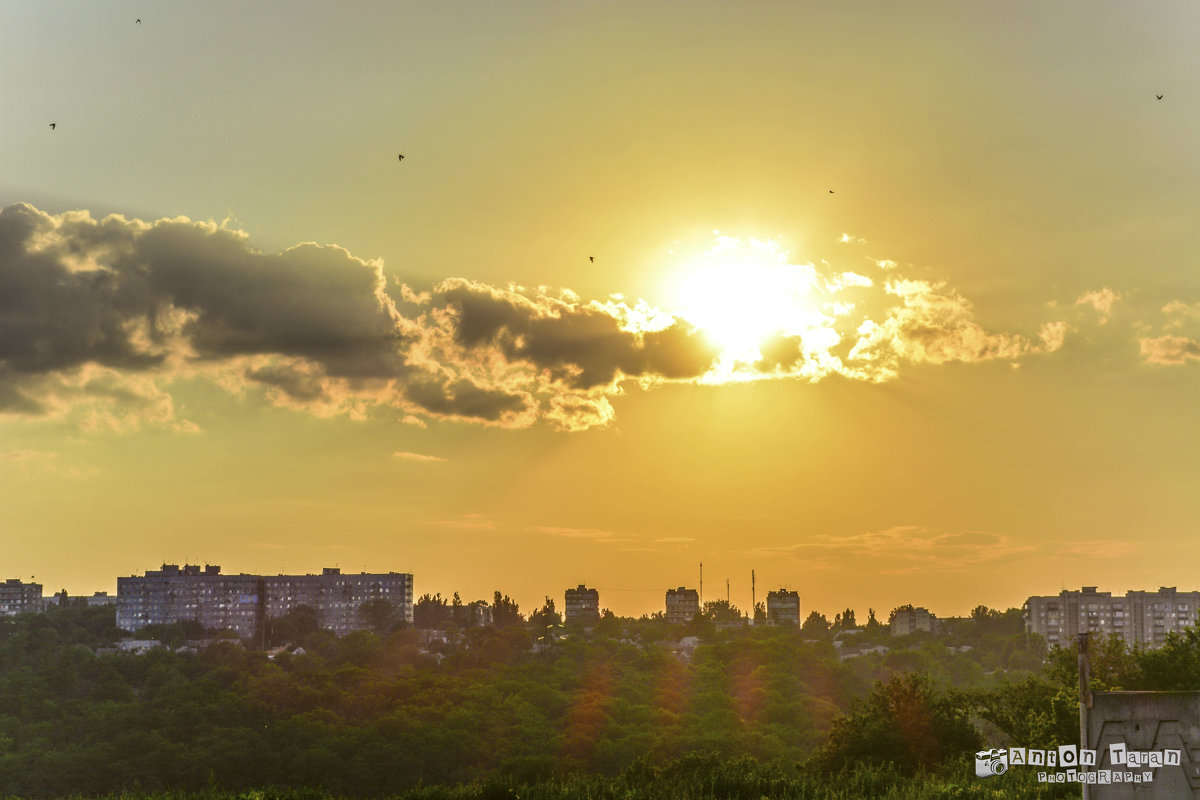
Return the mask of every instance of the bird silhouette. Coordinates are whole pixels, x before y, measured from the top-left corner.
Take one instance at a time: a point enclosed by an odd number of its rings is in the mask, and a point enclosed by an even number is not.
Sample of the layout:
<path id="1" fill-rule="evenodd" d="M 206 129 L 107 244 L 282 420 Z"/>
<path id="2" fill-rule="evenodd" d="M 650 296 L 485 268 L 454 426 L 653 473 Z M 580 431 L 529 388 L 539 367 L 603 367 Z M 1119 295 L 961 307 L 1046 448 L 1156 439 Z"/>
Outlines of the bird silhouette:
<path id="1" fill-rule="evenodd" d="M 1163 99 L 1164 95 L 1158 94 L 1156 94 L 1156 98 L 1159 100 Z"/>
<path id="2" fill-rule="evenodd" d="M 834 190 L 830 189 L 829 192 L 830 194 L 834 194 L 835 193 Z"/>
<path id="3" fill-rule="evenodd" d="M 398 157 L 399 161 L 402 161 L 405 157 L 402 153 Z"/>
<path id="4" fill-rule="evenodd" d="M 56 128 L 56 123 L 52 122 L 48 124 L 50 125 L 49 126 L 52 130 Z"/>
<path id="5" fill-rule="evenodd" d="M 135 23 L 140 25 L 141 23 L 142 25 L 142 21 L 140 18 L 135 20 Z"/>
<path id="6" fill-rule="evenodd" d="M 589 261 L 593 263 L 594 263 L 594 258 L 593 256 L 589 256 Z"/>

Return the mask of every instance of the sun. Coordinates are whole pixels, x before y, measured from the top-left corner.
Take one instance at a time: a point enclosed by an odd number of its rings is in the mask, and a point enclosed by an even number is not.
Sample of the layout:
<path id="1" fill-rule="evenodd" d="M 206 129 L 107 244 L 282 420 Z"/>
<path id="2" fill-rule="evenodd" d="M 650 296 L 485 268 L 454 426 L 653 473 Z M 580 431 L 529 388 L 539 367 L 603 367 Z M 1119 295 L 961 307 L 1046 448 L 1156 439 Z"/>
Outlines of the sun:
<path id="1" fill-rule="evenodd" d="M 665 286 L 670 311 L 696 327 L 722 351 L 722 361 L 729 365 L 735 363 L 752 363 L 761 358 L 759 347 L 773 335 L 798 333 L 811 327 L 820 315 L 814 307 L 813 293 L 820 277 L 812 264 L 788 264 L 788 254 L 777 241 L 736 238 L 719 234 L 710 250 L 682 255 Z"/>

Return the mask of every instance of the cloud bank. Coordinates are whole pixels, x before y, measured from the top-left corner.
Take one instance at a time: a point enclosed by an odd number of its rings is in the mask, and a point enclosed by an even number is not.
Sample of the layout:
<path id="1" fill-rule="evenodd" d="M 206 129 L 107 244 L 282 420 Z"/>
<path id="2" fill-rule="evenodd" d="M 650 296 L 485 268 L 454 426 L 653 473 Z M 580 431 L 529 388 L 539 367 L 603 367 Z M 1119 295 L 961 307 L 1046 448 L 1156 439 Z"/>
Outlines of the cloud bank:
<path id="1" fill-rule="evenodd" d="M 887 262 L 889 279 L 881 284 L 852 273 L 828 273 L 815 283 L 815 310 L 802 325 L 769 338 L 756 362 L 729 364 L 713 342 L 686 320 L 646 305 L 613 300 L 587 302 L 568 291 L 491 285 L 450 277 L 422 293 L 387 283 L 381 261 L 362 259 L 337 246 L 302 243 L 276 254 L 257 251 L 243 232 L 181 218 L 147 222 L 114 215 L 96 221 L 85 211 L 50 215 L 25 203 L 0 209 L 0 415 L 69 419 L 90 430 L 125 430 L 148 424 L 196 430 L 179 408 L 175 390 L 182 382 L 201 381 L 306 413 L 364 418 L 382 414 L 409 425 L 439 418 L 518 428 L 541 420 L 566 431 L 608 424 L 615 414 L 611 401 L 629 380 L 650 387 L 661 383 L 780 378 L 819 380 L 833 374 L 869 382 L 894 379 L 905 365 L 1013 359 L 1060 348 L 1066 325 L 1048 322 L 1036 338 L 987 331 L 975 321 L 970 302 L 942 284 L 902 279 Z"/>

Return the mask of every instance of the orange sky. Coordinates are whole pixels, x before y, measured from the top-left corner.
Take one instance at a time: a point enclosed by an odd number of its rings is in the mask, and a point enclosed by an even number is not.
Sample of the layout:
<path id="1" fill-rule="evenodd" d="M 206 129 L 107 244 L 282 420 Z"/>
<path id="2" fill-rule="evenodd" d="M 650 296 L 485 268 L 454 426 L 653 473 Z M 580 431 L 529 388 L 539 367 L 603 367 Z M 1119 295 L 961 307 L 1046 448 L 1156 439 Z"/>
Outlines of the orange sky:
<path id="1" fill-rule="evenodd" d="M 806 612 L 922 605 L 945 616 L 1087 584 L 1108 590 L 1200 587 L 1187 567 L 1200 507 L 1197 482 L 1200 273 L 1195 269 L 1200 73 L 1190 37 L 1200 13 L 1193 4 L 889 4 L 659 3 L 327 6 L 213 4 L 152 10 L 78 2 L 0 7 L 0 281 L 0 571 L 78 593 L 115 589 L 115 577 L 179 561 L 220 563 L 227 572 L 394 570 L 414 572 L 417 593 L 512 594 L 525 609 L 584 581 L 621 615 L 659 610 L 665 588 L 695 584 L 703 560 L 706 594 L 749 607 L 751 568 L 760 588 L 794 587 Z"/>

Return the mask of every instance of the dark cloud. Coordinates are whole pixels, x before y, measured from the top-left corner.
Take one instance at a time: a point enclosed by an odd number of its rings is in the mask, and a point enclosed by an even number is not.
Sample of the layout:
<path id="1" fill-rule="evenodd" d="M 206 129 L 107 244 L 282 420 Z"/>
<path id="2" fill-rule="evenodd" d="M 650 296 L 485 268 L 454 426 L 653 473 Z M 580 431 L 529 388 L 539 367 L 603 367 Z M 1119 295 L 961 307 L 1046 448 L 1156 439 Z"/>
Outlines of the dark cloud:
<path id="1" fill-rule="evenodd" d="M 68 417 L 97 429 L 127 430 L 142 420 L 190 431 L 192 424 L 176 419 L 171 387 L 178 378 L 207 379 L 235 393 L 254 387 L 271 403 L 320 415 L 345 414 L 362 419 L 374 408 L 411 423 L 423 416 L 520 427 L 542 419 L 563 430 L 579 430 L 606 424 L 615 417 L 610 400 L 630 378 L 643 384 L 781 374 L 815 381 L 833 373 L 871 381 L 895 377 L 900 364 L 1011 358 L 1060 346 L 1065 328 L 1043 329 L 1040 349 L 1022 337 L 985 331 L 974 319 L 969 302 L 952 291 L 920 281 L 890 280 L 871 308 L 871 280 L 847 272 L 824 281 L 809 264 L 813 309 L 800 326 L 767 340 L 756 363 L 734 361 L 686 321 L 643 304 L 585 302 L 567 292 L 494 287 L 455 277 L 424 294 L 399 284 L 388 289 L 381 262 L 360 259 L 339 247 L 304 243 L 275 254 L 254 250 L 245 233 L 183 218 L 146 222 L 113 215 L 97 221 L 83 211 L 52 215 L 20 203 L 0 210 L 0 413 Z M 1144 348 L 1148 361 L 1190 358 L 1176 340 L 1157 340 Z M 859 301 L 843 302 L 841 293 L 852 289 L 862 295 L 857 320 L 849 316 Z"/>
<path id="2" fill-rule="evenodd" d="M 434 293 L 434 301 L 454 310 L 454 340 L 465 348 L 485 344 L 496 347 L 509 360 L 526 362 L 538 369 L 547 370 L 552 379 L 574 389 L 585 390 L 611 386 L 623 378 L 649 376 L 676 379 L 696 378 L 708 372 L 719 355 L 717 349 L 683 321 L 677 321 L 664 330 L 640 332 L 623 329 L 621 321 L 603 308 L 541 296 L 532 299 L 513 291 L 507 292 L 457 279 L 443 282 Z"/>
<path id="3" fill-rule="evenodd" d="M 137 345 L 133 339 L 139 325 L 149 325 L 152 307 L 140 285 L 140 277 L 109 270 L 72 271 L 71 262 L 52 250 L 40 247 L 53 233 L 52 219 L 28 206 L 16 205 L 0 210 L 0 361 L 12 372 L 37 374 L 74 367 L 88 362 L 137 371 L 160 364 L 163 355 Z"/>
<path id="4" fill-rule="evenodd" d="M 466 378 L 451 381 L 447 381 L 439 376 L 411 377 L 405 387 L 405 395 L 416 404 L 427 411 L 441 416 L 471 418 L 492 422 L 500 422 L 508 419 L 515 420 L 531 410 L 531 398 L 523 394 L 481 387 Z"/>

